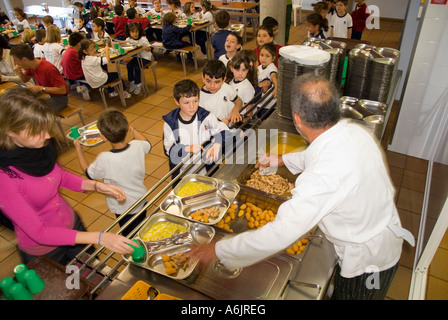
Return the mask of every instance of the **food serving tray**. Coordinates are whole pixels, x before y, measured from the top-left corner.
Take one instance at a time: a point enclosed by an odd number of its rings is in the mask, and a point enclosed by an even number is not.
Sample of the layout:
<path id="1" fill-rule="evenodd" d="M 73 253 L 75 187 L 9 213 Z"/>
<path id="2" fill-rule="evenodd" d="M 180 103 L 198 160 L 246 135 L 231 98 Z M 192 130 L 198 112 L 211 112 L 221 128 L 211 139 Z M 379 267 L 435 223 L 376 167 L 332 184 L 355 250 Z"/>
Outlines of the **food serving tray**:
<path id="1" fill-rule="evenodd" d="M 95 121 L 91 123 L 79 128 L 80 137 L 79 140 L 80 144 L 85 146 L 92 147 L 100 144 L 104 142 L 101 138 L 100 136 L 100 132 L 97 126 L 97 121 Z M 72 136 L 71 137 L 71 132 L 70 132 L 66 135 L 68 139 L 74 140 Z"/>
<path id="2" fill-rule="evenodd" d="M 204 176 L 195 174 L 191 174 L 184 177 L 180 182 L 163 201 L 160 205 L 160 210 L 168 214 L 184 218 L 190 221 L 202 223 L 208 225 L 213 225 L 220 221 L 239 192 L 240 187 L 237 183 Z M 190 182 L 201 182 L 206 184 L 212 186 L 211 190 L 193 195 L 184 197 L 177 196 L 178 191 L 186 184 Z M 194 220 L 191 216 L 192 214 L 201 209 L 212 207 L 213 206 L 217 207 L 219 211 L 219 215 L 215 218 L 210 218 L 209 221 L 200 221 Z"/>
<path id="3" fill-rule="evenodd" d="M 137 237 L 135 239 L 139 244 L 145 248 L 145 254 L 142 260 L 138 261 L 134 261 L 131 254 L 122 255 L 127 262 L 174 279 L 185 279 L 192 273 L 198 262 L 194 257 L 190 257 L 189 265 L 185 270 L 180 267 L 176 274 L 169 275 L 165 271 L 164 261 L 161 256 L 166 255 L 170 256 L 182 252 L 187 252 L 197 245 L 203 245 L 211 242 L 215 235 L 215 229 L 209 226 L 203 224 L 190 222 L 185 219 L 168 215 L 163 213 L 159 213 L 152 216 L 149 220 L 140 230 Z M 167 221 L 185 227 L 186 231 L 174 237 L 174 239 L 179 239 L 179 242 L 173 241 L 169 241 L 172 237 L 158 241 L 145 241 L 142 239 L 147 231 L 156 223 L 162 221 Z M 166 245 L 164 244 L 164 240 L 167 240 Z"/>

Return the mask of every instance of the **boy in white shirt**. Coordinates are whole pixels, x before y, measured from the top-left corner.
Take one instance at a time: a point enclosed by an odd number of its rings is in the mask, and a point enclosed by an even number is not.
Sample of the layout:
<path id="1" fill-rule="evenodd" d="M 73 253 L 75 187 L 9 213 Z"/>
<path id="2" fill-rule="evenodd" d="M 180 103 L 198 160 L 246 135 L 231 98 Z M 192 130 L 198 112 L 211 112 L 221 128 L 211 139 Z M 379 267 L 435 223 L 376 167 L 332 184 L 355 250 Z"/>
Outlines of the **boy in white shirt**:
<path id="1" fill-rule="evenodd" d="M 164 13 L 164 8 L 161 7 L 161 0 L 154 0 L 153 3 L 153 8 L 152 8 L 146 13 L 150 14 L 152 18 L 157 18 L 155 17 L 160 16 L 161 19 Z"/>
<path id="2" fill-rule="evenodd" d="M 336 12 L 331 19 L 330 26 L 331 24 L 330 37 L 346 38 L 349 39 L 351 38 L 353 24 L 351 15 L 347 13 L 348 4 L 347 0 L 338 0 L 336 3 Z"/>
<path id="3" fill-rule="evenodd" d="M 34 57 L 37 58 L 44 58 L 43 47 L 45 43 L 46 34 L 46 30 L 44 29 L 37 29 L 35 32 L 35 37 L 36 43 L 33 48 Z"/>
<path id="4" fill-rule="evenodd" d="M 139 7 L 135 0 L 128 0 L 128 4 L 126 4 L 122 7 L 124 7 L 124 12 L 127 12 L 128 9 L 133 8 L 136 10 L 139 15 L 145 15 L 146 11 L 143 8 Z"/>
<path id="5" fill-rule="evenodd" d="M 230 33 L 227 37 L 226 39 L 225 46 L 226 53 L 220 56 L 219 59 L 220 60 L 227 66 L 228 62 L 233 58 L 242 47 L 243 39 L 238 34 L 234 33 Z"/>
<path id="6" fill-rule="evenodd" d="M 243 105 L 242 101 L 228 83 L 225 83 L 225 79 L 227 70 L 226 67 L 222 61 L 213 59 L 208 61 L 204 67 L 202 73 L 202 78 L 204 85 L 201 89 L 200 104 L 203 108 L 213 113 L 216 117 L 227 125 L 243 120 L 240 111 Z"/>

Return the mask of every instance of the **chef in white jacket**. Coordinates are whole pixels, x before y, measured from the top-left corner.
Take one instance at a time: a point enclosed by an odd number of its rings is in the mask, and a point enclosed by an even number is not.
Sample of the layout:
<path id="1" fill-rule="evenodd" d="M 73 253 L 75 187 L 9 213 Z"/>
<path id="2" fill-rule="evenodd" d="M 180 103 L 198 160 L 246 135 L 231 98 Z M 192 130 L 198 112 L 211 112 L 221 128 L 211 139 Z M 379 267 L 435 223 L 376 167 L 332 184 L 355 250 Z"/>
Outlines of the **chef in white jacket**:
<path id="1" fill-rule="evenodd" d="M 311 143 L 304 152 L 286 154 L 282 156 L 263 156 L 269 158 L 270 167 L 284 165 L 294 174 L 301 173 L 295 182 L 295 187 L 292 191 L 292 198 L 280 206 L 275 220 L 256 230 L 239 234 L 206 246 L 196 248 L 193 252 L 206 263 L 218 259 L 230 270 L 251 265 L 278 253 L 286 248 L 318 224 L 328 240 L 333 243 L 339 259 L 336 271 L 333 299 L 383 299 L 396 271 L 401 254 L 403 239 L 414 245 L 414 239 L 410 232 L 402 228 L 394 201 L 394 188 L 389 177 L 383 155 L 376 141 L 367 130 L 356 124 L 340 119 L 339 108 L 339 98 L 336 88 L 325 78 L 307 73 L 293 81 L 291 104 L 293 117 L 296 128 Z M 372 275 L 376 275 L 377 283 L 371 284 Z"/>

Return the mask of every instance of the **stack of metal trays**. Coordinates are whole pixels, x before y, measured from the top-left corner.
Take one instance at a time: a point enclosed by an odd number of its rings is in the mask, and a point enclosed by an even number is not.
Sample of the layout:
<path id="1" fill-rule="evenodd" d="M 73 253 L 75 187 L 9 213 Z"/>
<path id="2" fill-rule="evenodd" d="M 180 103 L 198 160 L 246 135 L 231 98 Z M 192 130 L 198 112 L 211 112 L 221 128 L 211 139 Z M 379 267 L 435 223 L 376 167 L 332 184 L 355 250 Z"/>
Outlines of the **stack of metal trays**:
<path id="1" fill-rule="evenodd" d="M 400 54 L 398 50 L 389 48 L 381 48 L 364 44 L 359 44 L 349 53 L 349 62 L 347 76 L 347 80 L 344 91 L 345 95 L 387 103 L 388 98 L 391 85 L 397 69 Z"/>
<path id="2" fill-rule="evenodd" d="M 299 76 L 308 73 L 313 73 L 319 75 L 325 75 L 325 69 L 327 64 L 315 65 L 304 65 L 285 58 L 280 56 L 278 63 L 278 70 L 279 74 L 278 85 L 277 99 L 278 107 L 277 109 L 280 116 L 287 119 L 292 119 L 290 102 L 291 96 L 291 84 L 294 79 Z"/>
<path id="3" fill-rule="evenodd" d="M 383 133 L 385 117 L 387 112 L 387 105 L 381 102 L 364 99 L 358 99 L 354 97 L 344 96 L 340 98 L 340 109 L 341 117 L 350 119 L 353 121 L 363 125 L 379 140 L 382 138 L 382 133 Z"/>
<path id="4" fill-rule="evenodd" d="M 302 44 L 303 45 L 309 46 L 324 50 L 330 53 L 331 57 L 325 69 L 325 74 L 330 81 L 334 82 L 338 88 L 341 84 L 345 58 L 346 54 L 346 43 L 332 40 L 328 40 L 316 38 L 311 37 L 305 40 Z"/>

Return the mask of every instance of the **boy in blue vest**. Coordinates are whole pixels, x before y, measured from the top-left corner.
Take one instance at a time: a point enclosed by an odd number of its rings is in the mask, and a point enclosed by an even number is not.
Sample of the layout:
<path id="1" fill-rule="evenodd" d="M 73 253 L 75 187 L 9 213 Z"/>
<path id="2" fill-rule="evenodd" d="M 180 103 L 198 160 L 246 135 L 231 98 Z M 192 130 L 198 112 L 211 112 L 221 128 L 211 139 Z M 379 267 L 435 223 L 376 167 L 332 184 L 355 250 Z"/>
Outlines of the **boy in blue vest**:
<path id="1" fill-rule="evenodd" d="M 163 116 L 164 124 L 164 150 L 169 159 L 170 170 L 180 163 L 185 156 L 192 156 L 180 169 L 175 171 L 172 175 L 173 180 L 190 162 L 197 161 L 195 165 L 191 168 L 190 172 L 196 170 L 202 162 L 202 160 L 198 160 L 203 150 L 207 149 L 205 156 L 205 161 L 210 164 L 205 166 L 205 171 L 199 174 L 204 174 L 214 166 L 214 162 L 220 158 L 222 148 L 227 140 L 232 136 L 227 126 L 216 118 L 216 116 L 199 106 L 199 88 L 195 82 L 189 79 L 185 79 L 176 83 L 173 90 L 174 102 L 180 107 Z M 211 144 L 210 148 L 207 147 Z"/>

